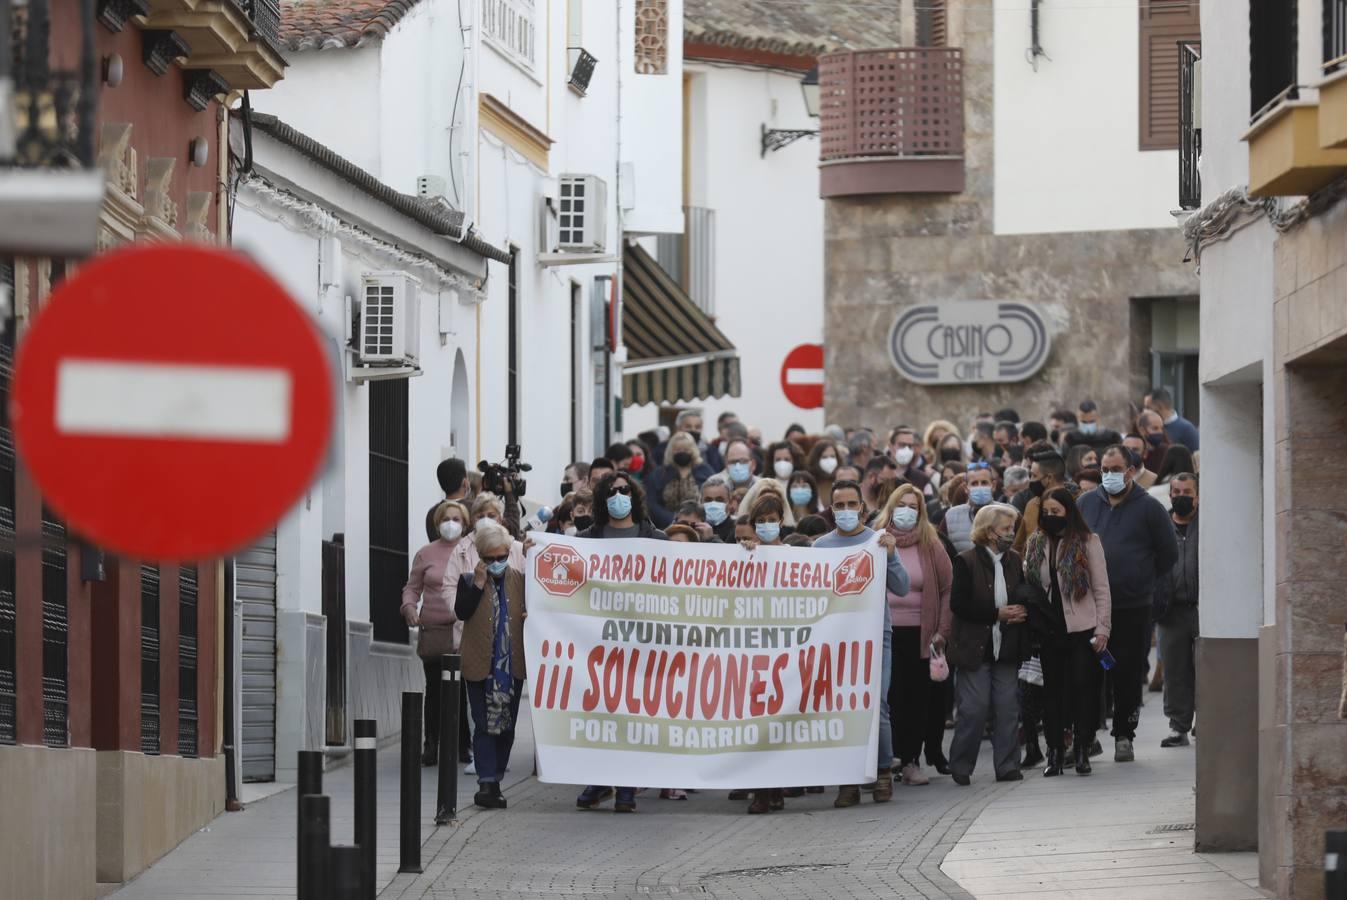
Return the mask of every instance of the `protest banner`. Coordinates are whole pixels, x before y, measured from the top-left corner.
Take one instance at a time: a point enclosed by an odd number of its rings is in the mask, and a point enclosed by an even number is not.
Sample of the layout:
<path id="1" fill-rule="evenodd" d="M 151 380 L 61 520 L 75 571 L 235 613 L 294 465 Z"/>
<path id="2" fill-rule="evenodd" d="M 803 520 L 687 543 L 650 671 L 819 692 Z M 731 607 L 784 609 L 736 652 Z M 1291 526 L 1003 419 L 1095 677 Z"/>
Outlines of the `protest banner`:
<path id="1" fill-rule="evenodd" d="M 877 543 L 838 549 L 759 547 L 751 552 L 736 544 L 704 544 L 636 539 L 597 540 L 535 534 L 526 567 L 528 617 L 524 631 L 539 779 L 545 782 L 688 788 L 757 788 L 869 782 L 876 776 L 883 629 L 887 627 L 884 552 Z"/>

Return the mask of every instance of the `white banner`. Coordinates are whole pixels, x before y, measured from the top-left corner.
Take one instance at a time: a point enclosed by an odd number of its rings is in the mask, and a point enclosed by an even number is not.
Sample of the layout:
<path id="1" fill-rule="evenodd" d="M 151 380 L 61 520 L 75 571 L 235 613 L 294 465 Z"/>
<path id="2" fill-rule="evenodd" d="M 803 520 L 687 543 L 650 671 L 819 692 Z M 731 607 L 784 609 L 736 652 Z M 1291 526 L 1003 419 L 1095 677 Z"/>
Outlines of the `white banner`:
<path id="1" fill-rule="evenodd" d="M 545 782 L 653 787 L 746 789 L 869 782 L 876 776 L 885 598 L 885 555 L 876 543 L 841 549 L 762 547 L 751 553 L 734 544 L 701 544 L 634 539 L 600 540 L 535 534 L 526 567 L 528 619 L 524 630 L 539 778 Z"/>

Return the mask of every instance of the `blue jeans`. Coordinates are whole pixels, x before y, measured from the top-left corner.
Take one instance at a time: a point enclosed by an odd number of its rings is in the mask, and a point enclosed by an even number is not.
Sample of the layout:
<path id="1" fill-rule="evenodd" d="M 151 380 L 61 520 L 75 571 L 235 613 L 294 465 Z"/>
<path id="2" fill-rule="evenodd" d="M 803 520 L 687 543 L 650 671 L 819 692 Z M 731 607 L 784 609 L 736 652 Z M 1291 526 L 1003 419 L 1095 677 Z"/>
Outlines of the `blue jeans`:
<path id="1" fill-rule="evenodd" d="M 892 682 L 892 663 L 893 641 L 892 627 L 886 622 L 883 629 L 881 675 L 881 690 L 879 700 L 880 723 L 878 747 L 878 769 L 891 769 L 894 757 L 893 739 L 890 710 L 888 698 Z"/>
<path id="2" fill-rule="evenodd" d="M 510 706 L 512 723 L 509 729 L 498 735 L 492 735 L 487 732 L 486 715 L 486 681 L 466 681 L 470 709 L 473 721 L 473 750 L 479 784 L 498 783 L 502 780 L 508 763 L 515 737 L 514 723 L 517 719 L 523 681 L 515 678 L 512 686 Z"/>

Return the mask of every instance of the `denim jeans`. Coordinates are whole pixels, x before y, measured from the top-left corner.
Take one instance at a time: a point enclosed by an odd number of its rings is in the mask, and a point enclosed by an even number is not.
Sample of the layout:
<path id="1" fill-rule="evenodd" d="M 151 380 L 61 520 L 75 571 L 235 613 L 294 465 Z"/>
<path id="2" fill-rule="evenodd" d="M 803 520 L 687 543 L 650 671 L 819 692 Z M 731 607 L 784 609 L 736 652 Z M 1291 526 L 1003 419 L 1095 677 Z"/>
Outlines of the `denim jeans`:
<path id="1" fill-rule="evenodd" d="M 511 728 L 498 735 L 488 734 L 486 722 L 486 681 L 465 681 L 474 725 L 473 734 L 473 746 L 478 784 L 499 783 L 502 779 L 508 764 L 515 737 L 515 723 L 517 719 L 523 681 L 515 678 L 511 693 Z"/>
<path id="2" fill-rule="evenodd" d="M 879 726 L 878 757 L 878 769 L 891 769 L 894 756 L 891 716 L 888 698 L 892 683 L 893 630 L 886 618 L 883 630 L 881 674 L 881 688 L 879 700 L 880 721 Z"/>

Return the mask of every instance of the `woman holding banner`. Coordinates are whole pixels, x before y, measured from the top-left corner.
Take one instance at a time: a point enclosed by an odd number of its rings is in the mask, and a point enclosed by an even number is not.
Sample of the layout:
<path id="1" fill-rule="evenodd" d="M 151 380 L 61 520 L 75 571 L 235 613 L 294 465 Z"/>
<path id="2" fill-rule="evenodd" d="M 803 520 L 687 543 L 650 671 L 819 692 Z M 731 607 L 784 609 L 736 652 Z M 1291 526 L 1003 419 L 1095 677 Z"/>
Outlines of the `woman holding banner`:
<path id="1" fill-rule="evenodd" d="M 925 498 L 914 484 L 902 484 L 891 494 L 878 519 L 896 540 L 898 554 L 909 576 L 910 588 L 906 594 L 887 593 L 892 627 L 892 680 L 888 698 L 896 755 L 903 785 L 927 785 L 930 779 L 921 771 L 920 758 L 925 736 L 928 697 L 931 692 L 930 659 L 932 651 L 943 652 L 951 627 L 950 597 L 952 585 L 952 565 L 936 531 L 927 518 Z"/>
<path id="2" fill-rule="evenodd" d="M 783 546 L 781 536 L 786 510 L 781 498 L 776 492 L 766 491 L 759 496 L 747 516 L 754 530 L 754 538 L 743 542 L 744 548 L 751 551 L 760 546 Z M 780 788 L 754 790 L 747 814 L 763 814 L 784 809 L 784 790 Z M 763 479 L 758 485 L 770 483 L 768 479 Z"/>
<path id="3" fill-rule="evenodd" d="M 978 509 L 971 532 L 973 546 L 955 557 L 950 601 L 953 621 L 946 654 L 949 664 L 958 668 L 956 691 L 959 711 L 949 756 L 951 775 L 956 784 L 967 786 L 976 763 L 985 722 L 991 717 L 995 772 L 998 781 L 1021 780 L 1017 734 L 1019 709 L 1017 687 L 1019 665 L 1030 656 L 1030 639 L 1027 626 L 1028 610 L 1021 588 L 1022 562 L 1012 549 L 1019 512 L 1010 505 L 992 503 Z"/>

